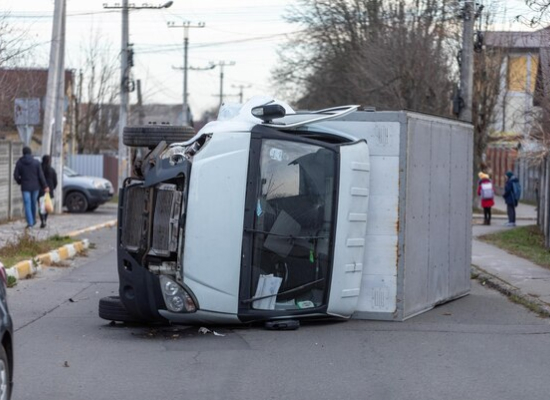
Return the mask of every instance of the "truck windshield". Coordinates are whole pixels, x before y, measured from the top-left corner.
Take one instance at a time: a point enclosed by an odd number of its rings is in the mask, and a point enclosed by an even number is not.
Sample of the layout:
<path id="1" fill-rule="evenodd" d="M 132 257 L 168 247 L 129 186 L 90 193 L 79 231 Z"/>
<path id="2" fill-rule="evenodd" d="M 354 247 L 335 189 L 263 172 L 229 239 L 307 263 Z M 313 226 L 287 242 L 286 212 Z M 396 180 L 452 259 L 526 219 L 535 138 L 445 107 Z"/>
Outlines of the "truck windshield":
<path id="1" fill-rule="evenodd" d="M 325 304 L 326 292 L 330 275 L 330 256 L 333 226 L 333 212 L 335 193 L 335 179 L 337 155 L 334 151 L 320 146 L 283 140 L 264 139 L 262 143 L 257 187 L 258 187 L 254 216 L 251 292 L 253 296 L 250 300 L 253 309 L 274 310 L 285 310 L 315 308 Z"/>

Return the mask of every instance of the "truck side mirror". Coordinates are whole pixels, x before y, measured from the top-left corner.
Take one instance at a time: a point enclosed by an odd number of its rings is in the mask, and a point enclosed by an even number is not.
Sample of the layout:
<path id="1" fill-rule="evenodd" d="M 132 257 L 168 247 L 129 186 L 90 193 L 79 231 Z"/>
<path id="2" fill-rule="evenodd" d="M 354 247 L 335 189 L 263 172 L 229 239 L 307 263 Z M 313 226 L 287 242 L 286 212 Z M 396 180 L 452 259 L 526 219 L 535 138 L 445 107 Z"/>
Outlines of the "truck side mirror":
<path id="1" fill-rule="evenodd" d="M 265 105 L 252 108 L 251 112 L 253 116 L 261 119 L 265 123 L 270 123 L 273 119 L 277 118 L 281 118 L 286 115 L 286 111 L 284 107 L 278 104 L 268 104 L 270 105 Z"/>

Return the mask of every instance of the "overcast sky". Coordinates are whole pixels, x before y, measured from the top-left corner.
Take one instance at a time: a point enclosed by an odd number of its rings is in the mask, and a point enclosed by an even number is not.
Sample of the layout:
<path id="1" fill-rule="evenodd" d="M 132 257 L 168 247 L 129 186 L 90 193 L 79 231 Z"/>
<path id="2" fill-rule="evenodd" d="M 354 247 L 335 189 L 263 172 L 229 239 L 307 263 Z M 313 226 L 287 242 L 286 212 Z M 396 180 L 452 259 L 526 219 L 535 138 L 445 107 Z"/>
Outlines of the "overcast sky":
<path id="1" fill-rule="evenodd" d="M 193 24 L 204 22 L 206 28 L 190 29 L 189 66 L 194 67 L 205 67 L 210 62 L 235 61 L 235 66 L 225 67 L 224 94 L 238 94 L 239 88 L 234 86 L 244 85 L 244 100 L 256 94 L 274 94 L 271 72 L 277 61 L 276 49 L 285 39 L 285 34 L 295 31 L 300 27 L 287 24 L 282 17 L 294 1 L 290 0 L 174 0 L 174 4 L 168 9 L 131 11 L 130 16 L 130 42 L 135 44 L 135 65 L 133 77 L 142 81 L 144 103 L 182 103 L 183 73 L 172 68 L 183 66 L 183 28 L 167 28 L 167 22 L 189 21 Z M 103 4 L 114 5 L 121 1 L 91 0 L 67 0 L 67 52 L 66 67 L 78 69 L 83 45 L 91 35 L 100 34 L 106 50 L 119 60 L 121 36 L 121 20 L 120 11 L 103 9 Z M 10 13 L 10 22 L 27 31 L 40 45 L 37 49 L 35 63 L 39 66 L 47 67 L 54 0 L 0 0 L 2 10 Z M 204 110 L 217 106 L 220 82 L 219 68 L 206 71 L 188 71 L 189 104 L 197 118 Z M 528 29 L 525 25 L 513 22 L 514 16 L 526 13 L 525 0 L 502 0 L 497 19 L 503 29 Z M 237 101 L 238 97 L 227 97 L 225 101 Z M 132 103 L 136 102 L 135 92 L 130 95 Z M 156 5 L 165 2 L 161 1 L 147 1 Z M 146 1 L 134 1 L 138 6 Z M 490 0 L 480 1 L 488 5 Z"/>

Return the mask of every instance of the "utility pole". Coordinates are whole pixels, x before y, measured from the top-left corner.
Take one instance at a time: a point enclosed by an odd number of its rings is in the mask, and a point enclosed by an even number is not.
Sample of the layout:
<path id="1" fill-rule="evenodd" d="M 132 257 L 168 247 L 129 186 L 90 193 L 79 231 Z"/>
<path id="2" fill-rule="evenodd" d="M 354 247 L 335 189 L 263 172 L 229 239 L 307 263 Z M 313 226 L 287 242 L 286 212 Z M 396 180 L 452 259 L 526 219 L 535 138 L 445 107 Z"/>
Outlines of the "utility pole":
<path id="1" fill-rule="evenodd" d="M 223 103 L 223 99 L 224 95 L 223 91 L 224 71 L 224 67 L 227 66 L 233 66 L 236 64 L 235 61 L 220 61 L 217 63 L 211 63 L 213 69 L 216 65 L 220 67 L 220 83 L 219 100 L 220 98 L 219 104 L 220 108 Z"/>
<path id="2" fill-rule="evenodd" d="M 240 84 L 242 85 L 232 85 L 233 88 L 239 88 L 239 103 L 243 104 L 243 89 L 245 88 L 249 88 L 252 86 L 250 85 L 246 85 Z"/>
<path id="3" fill-rule="evenodd" d="M 59 53 L 57 69 L 58 78 L 57 85 L 57 95 L 55 115 L 55 129 L 53 133 L 53 138 L 51 158 L 52 166 L 60 178 L 60 187 L 62 187 L 64 158 L 64 119 L 65 97 L 65 65 L 64 61 L 65 57 L 65 41 L 66 19 L 66 0 L 63 0 L 63 10 L 61 18 L 61 40 L 59 46 Z M 57 195 L 53 199 L 55 213 L 62 213 L 63 201 L 63 196 Z"/>
<path id="4" fill-rule="evenodd" d="M 108 9 L 121 9 L 122 19 L 121 50 L 121 68 L 120 91 L 120 105 L 118 131 L 119 136 L 118 141 L 118 189 L 122 188 L 124 180 L 128 174 L 129 167 L 128 162 L 128 149 L 124 146 L 123 139 L 124 128 L 127 124 L 128 118 L 129 91 L 133 91 L 132 82 L 130 78 L 130 67 L 128 61 L 132 55 L 129 49 L 129 9 L 160 9 L 170 7 L 174 1 L 169 1 L 162 5 L 156 6 L 145 4 L 138 6 L 134 4 L 129 5 L 128 0 L 122 0 L 122 5 L 115 3 L 112 7 L 104 3 L 103 8 Z"/>
<path id="5" fill-rule="evenodd" d="M 462 100 L 459 115 L 459 119 L 472 124 L 472 103 L 473 81 L 473 76 L 474 28 L 475 17 L 474 16 L 474 4 L 472 0 L 465 0 L 463 11 L 463 29 L 462 46 L 460 72 L 460 96 Z"/>
<path id="6" fill-rule="evenodd" d="M 138 112 L 138 125 L 144 125 L 144 121 L 145 117 L 143 107 L 142 95 L 141 86 L 141 80 L 139 79 L 137 80 L 137 84 Z"/>
<path id="7" fill-rule="evenodd" d="M 59 75 L 59 71 L 58 67 L 59 61 L 61 43 L 64 37 L 62 30 L 63 25 L 62 20 L 64 12 L 65 0 L 55 0 L 52 34 L 52 39 L 51 43 L 47 85 L 43 126 L 42 151 L 42 155 L 51 154 L 52 146 L 51 146 L 55 120 L 57 95 Z"/>
<path id="8" fill-rule="evenodd" d="M 42 155 L 51 154 L 52 166 L 57 172 L 60 179 L 60 187 L 62 186 L 64 123 L 63 119 L 65 94 L 64 66 L 65 26 L 66 0 L 56 0 L 55 3 L 49 66 L 44 120 L 43 129 Z M 54 199 L 54 210 L 57 214 L 62 212 L 62 196 L 56 196 Z"/>
<path id="9" fill-rule="evenodd" d="M 188 96 L 187 82 L 188 60 L 189 28 L 205 28 L 205 23 L 200 21 L 197 25 L 192 25 L 190 21 L 185 21 L 180 25 L 175 24 L 177 23 L 172 22 L 168 22 L 168 28 L 183 28 L 184 32 L 184 37 L 183 41 L 184 45 L 183 66 L 183 102 L 182 106 L 183 118 L 183 125 L 189 125 L 189 111 L 187 95 Z"/>
<path id="10" fill-rule="evenodd" d="M 79 152 L 76 148 L 78 141 L 79 136 L 80 138 L 80 129 L 79 125 L 80 119 L 80 115 L 82 100 L 83 71 L 79 69 L 79 77 L 77 97 L 76 101 L 75 110 L 75 133 L 73 139 L 72 150 L 72 154 Z"/>

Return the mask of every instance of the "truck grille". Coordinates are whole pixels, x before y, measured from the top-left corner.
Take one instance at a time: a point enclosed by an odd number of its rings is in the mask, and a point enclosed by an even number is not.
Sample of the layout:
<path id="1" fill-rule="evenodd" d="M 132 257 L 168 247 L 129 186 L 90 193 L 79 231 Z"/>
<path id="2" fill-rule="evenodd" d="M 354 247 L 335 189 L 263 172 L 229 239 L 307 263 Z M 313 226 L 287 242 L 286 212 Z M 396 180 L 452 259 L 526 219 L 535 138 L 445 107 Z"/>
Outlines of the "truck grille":
<path id="1" fill-rule="evenodd" d="M 179 219 L 182 208 L 182 201 L 183 195 L 174 184 L 161 184 L 153 188 L 144 188 L 140 186 L 129 186 L 126 190 L 124 197 L 121 239 L 121 244 L 130 252 L 146 251 L 151 255 L 162 256 L 170 256 L 171 252 L 177 252 Z M 154 210 L 151 210 L 151 192 L 155 198 Z M 153 218 L 149 221 L 152 212 Z"/>
<path id="2" fill-rule="evenodd" d="M 147 205 L 149 198 L 149 189 L 138 186 L 132 186 L 125 189 L 123 209 L 124 211 L 121 237 L 121 243 L 128 251 L 138 251 L 142 242 L 142 238 L 147 230 L 147 222 L 146 218 L 147 212 Z"/>
<path id="3" fill-rule="evenodd" d="M 153 222 L 153 230 L 151 248 L 151 254 L 158 255 L 169 256 L 171 252 L 177 251 L 177 242 L 179 219 L 181 209 L 182 197 L 182 193 L 178 191 L 176 185 L 168 184 L 163 184 L 158 186 L 156 193 L 156 201 Z"/>

